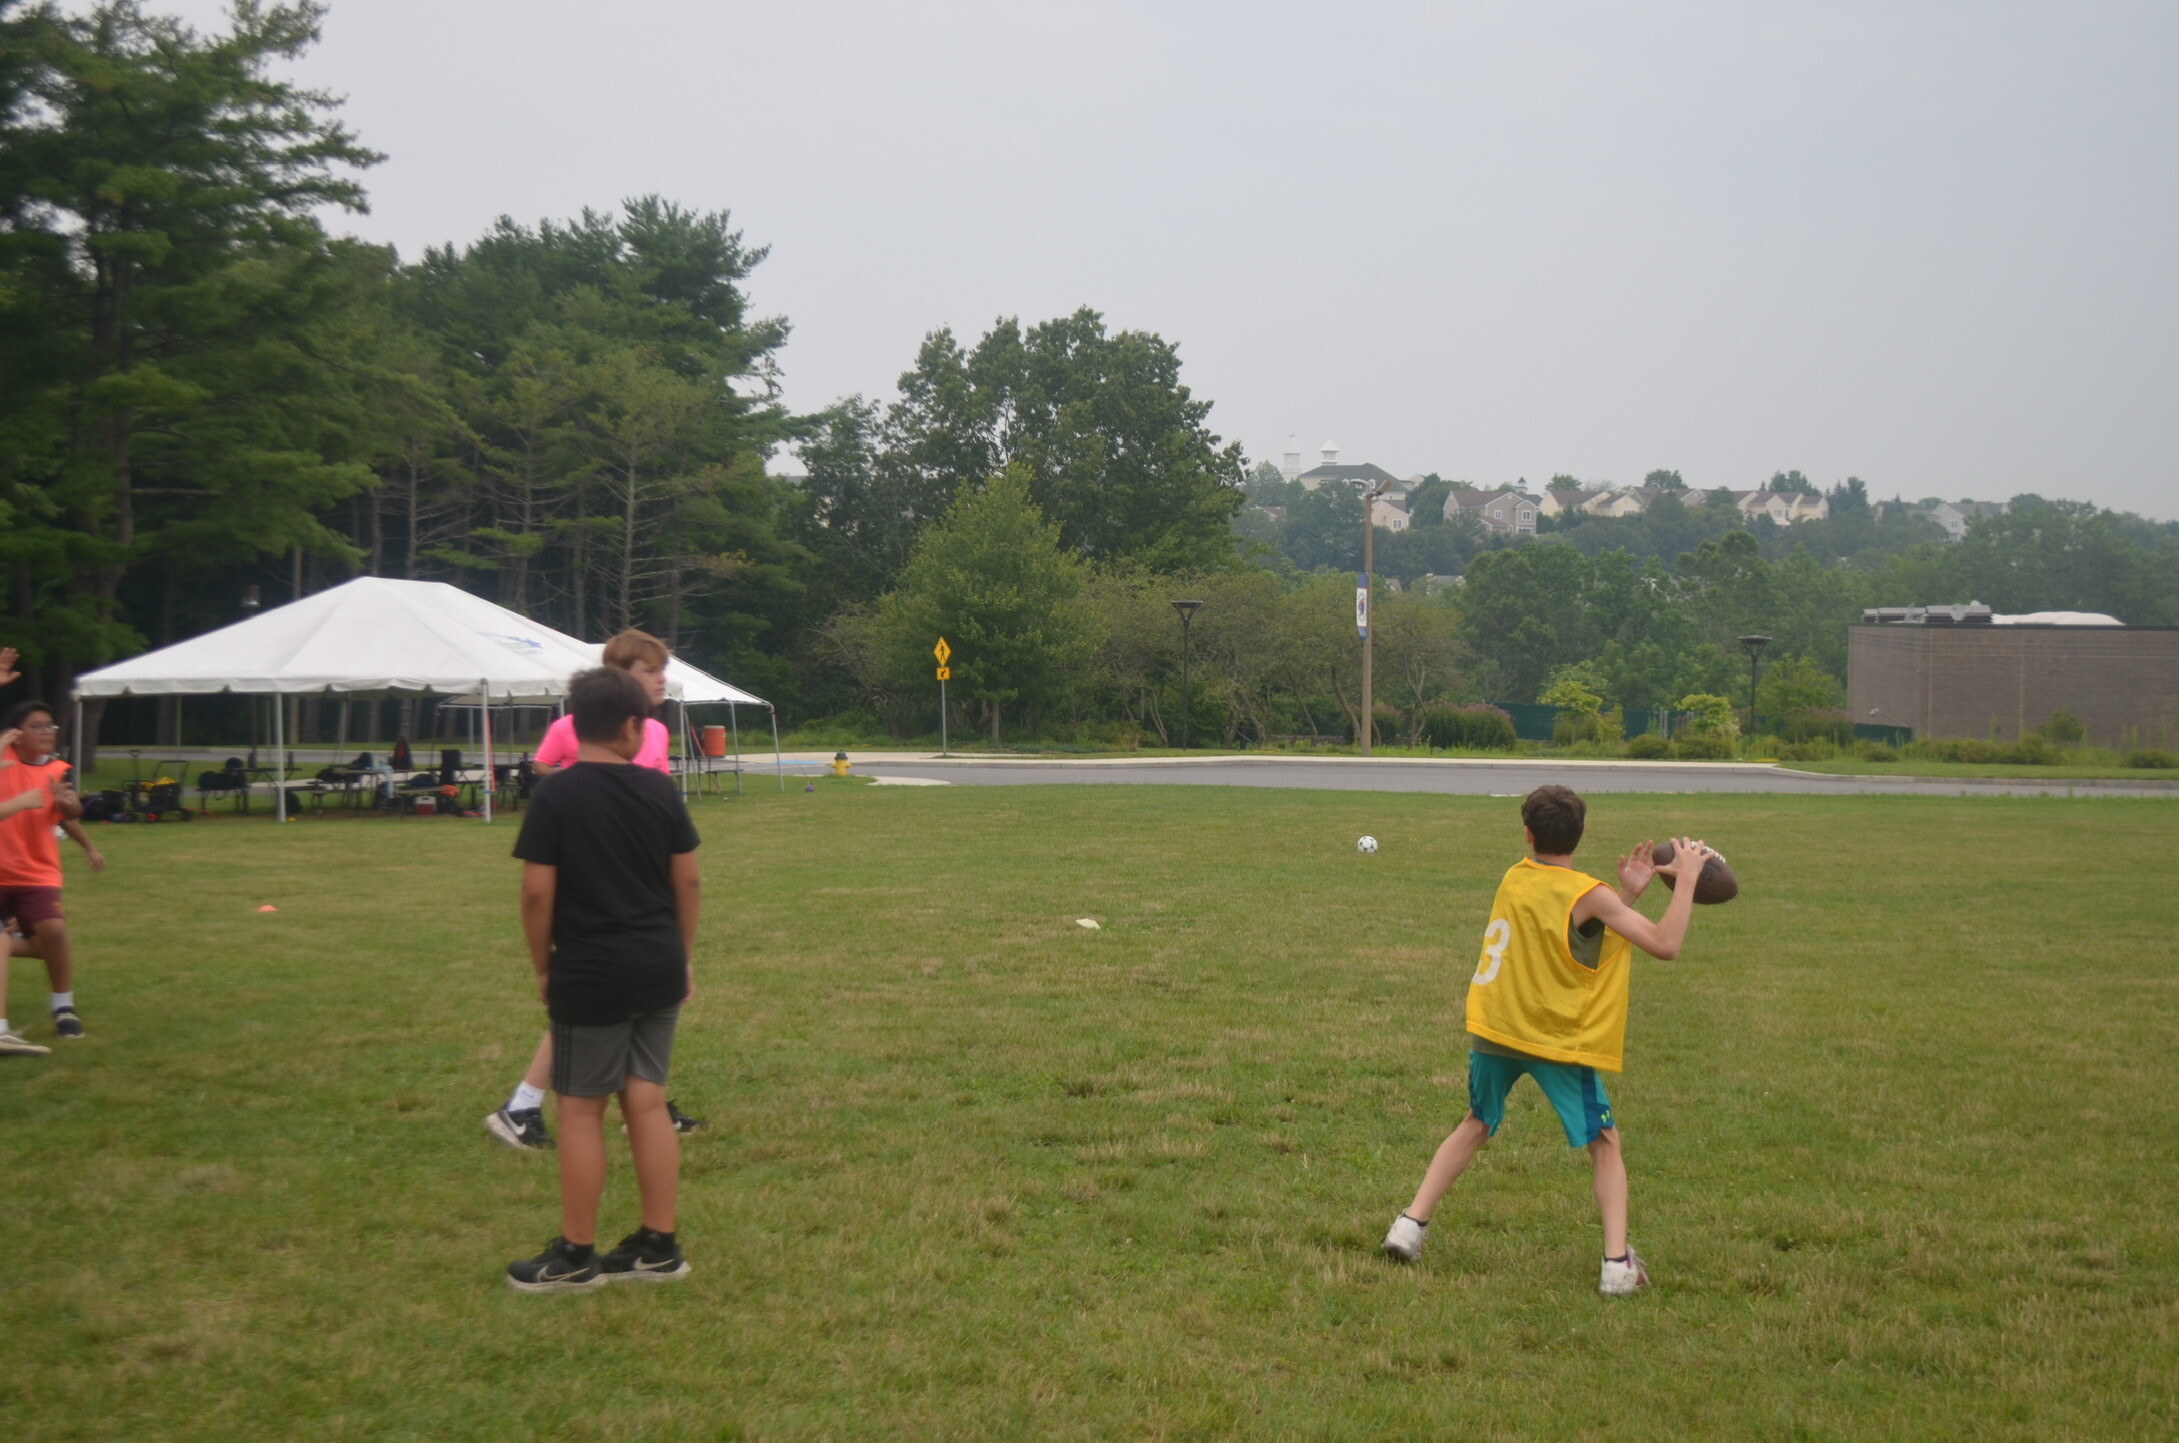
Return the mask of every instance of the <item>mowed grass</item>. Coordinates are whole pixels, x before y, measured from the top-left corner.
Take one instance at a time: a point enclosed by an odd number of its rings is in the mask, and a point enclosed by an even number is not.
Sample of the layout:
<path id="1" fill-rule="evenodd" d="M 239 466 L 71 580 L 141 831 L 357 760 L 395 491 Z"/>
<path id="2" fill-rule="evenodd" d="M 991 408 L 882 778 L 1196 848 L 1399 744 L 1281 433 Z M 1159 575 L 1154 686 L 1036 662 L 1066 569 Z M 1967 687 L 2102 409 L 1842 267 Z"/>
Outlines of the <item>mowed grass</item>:
<path id="1" fill-rule="evenodd" d="M 1169 787 L 885 788 L 834 784 L 699 806 L 710 911 L 672 1093 L 713 1125 L 685 1146 L 682 1232 L 696 1273 L 685 1285 L 537 1299 L 509 1292 L 500 1271 L 556 1230 L 553 1163 L 491 1143 L 479 1123 L 511 1084 L 540 1027 L 515 923 L 511 825 L 381 818 L 103 828 L 110 872 L 70 878 L 89 1038 L 48 1060 L 0 1063 L 0 1214 L 11 1246 L 0 1306 L 0 1413 L 12 1437 L 60 1438 L 1295 1437 L 2150 1437 L 2179 1426 L 2177 809 L 2162 801 L 1598 796 L 1584 858 L 1595 872 L 1634 839 L 1692 831 L 1728 852 L 1745 888 L 1734 905 L 1702 911 L 1683 960 L 1636 962 L 1628 1070 L 1611 1084 L 1633 1171 L 1634 1234 L 1658 1282 L 1645 1297 L 1601 1300 L 1588 1172 L 1531 1086 L 1443 1209 L 1419 1266 L 1390 1265 L 1376 1244 L 1465 1100 L 1459 1007 L 1496 877 L 1519 851 L 1509 799 Z M 44 1039 L 42 976 L 18 961 L 8 1013 Z M 634 1225 L 634 1194 L 616 1129 L 606 1239 Z"/>

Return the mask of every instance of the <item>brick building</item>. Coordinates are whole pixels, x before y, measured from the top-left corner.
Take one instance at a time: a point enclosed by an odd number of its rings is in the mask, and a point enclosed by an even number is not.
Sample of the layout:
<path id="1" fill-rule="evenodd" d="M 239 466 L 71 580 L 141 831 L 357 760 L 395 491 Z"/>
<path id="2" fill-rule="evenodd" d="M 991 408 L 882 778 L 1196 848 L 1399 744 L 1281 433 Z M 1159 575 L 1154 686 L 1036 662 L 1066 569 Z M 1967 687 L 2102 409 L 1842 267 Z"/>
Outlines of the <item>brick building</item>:
<path id="1" fill-rule="evenodd" d="M 1863 624 L 1849 629 L 1848 707 L 1856 723 L 1912 729 L 1914 736 L 2016 740 L 2063 708 L 2081 718 L 2094 745 L 2167 747 L 2179 745 L 2179 628 L 2140 628 L 2039 618 L 2067 613 L 1998 618 L 1980 606 L 1887 609 L 1865 613 Z"/>

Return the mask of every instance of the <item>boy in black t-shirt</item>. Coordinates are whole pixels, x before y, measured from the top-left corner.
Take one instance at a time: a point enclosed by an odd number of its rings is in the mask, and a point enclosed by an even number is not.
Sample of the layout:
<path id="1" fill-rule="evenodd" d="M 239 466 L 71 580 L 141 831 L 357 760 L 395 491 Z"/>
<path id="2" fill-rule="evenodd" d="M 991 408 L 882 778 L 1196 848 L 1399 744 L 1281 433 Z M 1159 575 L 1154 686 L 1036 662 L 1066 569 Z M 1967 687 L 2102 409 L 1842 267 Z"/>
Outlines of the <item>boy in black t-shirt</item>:
<path id="1" fill-rule="evenodd" d="M 643 743 L 650 701 L 642 684 L 627 671 L 603 667 L 576 675 L 567 695 L 582 760 L 538 785 L 513 853 L 525 863 L 521 892 L 522 920 L 553 1034 L 552 1088 L 559 1096 L 562 1229 L 543 1253 L 508 1266 L 509 1283 L 517 1290 L 539 1292 L 596 1286 L 613 1280 L 676 1280 L 690 1271 L 674 1236 L 679 1140 L 667 1110 L 666 1085 L 678 1007 L 693 994 L 691 959 L 699 912 L 698 837 L 669 778 L 631 764 Z M 594 1249 L 605 1172 L 604 1114 L 609 1096 L 620 1097 L 639 1187 L 643 1225 L 607 1254 Z"/>

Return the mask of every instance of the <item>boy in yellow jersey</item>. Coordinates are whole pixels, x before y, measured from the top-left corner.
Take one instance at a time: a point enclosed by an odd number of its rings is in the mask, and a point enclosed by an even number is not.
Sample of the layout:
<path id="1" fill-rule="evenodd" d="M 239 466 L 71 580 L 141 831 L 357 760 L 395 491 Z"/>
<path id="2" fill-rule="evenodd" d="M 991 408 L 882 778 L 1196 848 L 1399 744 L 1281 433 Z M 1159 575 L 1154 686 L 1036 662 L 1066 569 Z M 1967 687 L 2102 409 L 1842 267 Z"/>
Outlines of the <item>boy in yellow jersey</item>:
<path id="1" fill-rule="evenodd" d="M 1410 1206 L 1395 1220 L 1382 1248 L 1402 1262 L 1419 1257 L 1432 1210 L 1502 1122 L 1506 1095 L 1523 1073 L 1534 1078 L 1556 1110 L 1570 1145 L 1589 1149 L 1605 1239 L 1599 1291 L 1610 1296 L 1630 1294 L 1649 1282 L 1642 1261 L 1627 1244 L 1627 1181 L 1620 1139 L 1599 1073 L 1620 1071 L 1631 944 L 1664 961 L 1677 957 L 1690 924 L 1695 879 L 1712 853 L 1702 842 L 1676 838 L 1674 860 L 1661 870 L 1688 883 L 1676 886 L 1662 921 L 1653 923 L 1632 907 L 1657 872 L 1649 841 L 1619 859 L 1617 890 L 1570 867 L 1586 823 L 1581 797 L 1563 786 L 1545 785 L 1528 795 L 1521 809 L 1532 857 L 1517 862 L 1501 879 L 1467 998 L 1470 1114 L 1439 1147 Z"/>

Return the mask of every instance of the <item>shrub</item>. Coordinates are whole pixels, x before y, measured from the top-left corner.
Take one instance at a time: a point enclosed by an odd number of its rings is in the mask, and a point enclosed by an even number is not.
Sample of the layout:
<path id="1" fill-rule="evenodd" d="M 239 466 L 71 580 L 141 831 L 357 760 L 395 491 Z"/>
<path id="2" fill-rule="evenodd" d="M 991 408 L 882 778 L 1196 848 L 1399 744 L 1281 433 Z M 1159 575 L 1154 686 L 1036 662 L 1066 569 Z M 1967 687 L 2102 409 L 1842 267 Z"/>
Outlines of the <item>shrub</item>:
<path id="1" fill-rule="evenodd" d="M 1787 743 L 1811 743 L 1821 741 L 1836 747 L 1851 747 L 1855 739 L 1851 714 L 1842 709 L 1806 709 L 1789 715 L 1780 726 L 1780 735 Z"/>
<path id="2" fill-rule="evenodd" d="M 1670 755 L 1672 748 L 1667 739 L 1653 733 L 1647 733 L 1628 740 L 1626 748 L 1627 757 L 1635 759 L 1659 759 Z"/>
<path id="3" fill-rule="evenodd" d="M 1585 714 L 1577 712 L 1562 712 L 1554 722 L 1554 746 L 1577 745 L 1616 746 L 1624 737 L 1624 710 L 1615 708 L 1609 712 Z"/>
<path id="4" fill-rule="evenodd" d="M 1724 760 L 1733 758 L 1737 749 L 1735 736 L 1714 732 L 1689 730 L 1684 732 L 1670 744 L 1671 753 L 1675 758 L 1694 760 Z"/>
<path id="5" fill-rule="evenodd" d="M 1453 706 L 1437 702 L 1423 708 L 1419 718 L 1419 732 L 1431 749 L 1513 750 L 1517 743 L 1510 715 L 1497 707 L 1485 705 Z"/>
<path id="6" fill-rule="evenodd" d="M 1451 706 L 1434 702 L 1421 708 L 1418 718 L 1418 733 L 1431 750 L 1449 750 L 1461 745 L 1462 721 L 1458 712 Z"/>
<path id="7" fill-rule="evenodd" d="M 2000 758 L 2006 762 L 2016 764 L 2041 765 L 2056 765 L 2064 762 L 2065 754 L 2054 741 L 2040 734 L 2029 733 Z"/>
<path id="8" fill-rule="evenodd" d="M 2179 766 L 2179 756 L 2170 751 L 2154 749 L 2136 749 L 2126 754 L 2122 764 L 2128 768 L 2145 769 L 2172 769 Z"/>
<path id="9" fill-rule="evenodd" d="M 1832 760 L 1839 755 L 1841 748 L 1828 738 L 1819 737 L 1812 740 L 1797 742 L 1786 742 L 1778 747 L 1777 754 L 1781 760 L 1796 761 L 1819 761 Z"/>
<path id="10" fill-rule="evenodd" d="M 1874 763 L 1893 763 L 1899 760 L 1901 754 L 1899 750 L 1885 743 L 1865 739 L 1857 742 L 1854 747 L 1854 759 Z"/>
<path id="11" fill-rule="evenodd" d="M 2036 735 L 2061 747 L 2076 745 L 2086 739 L 2086 728 L 2084 722 L 2068 710 L 2060 709 L 2041 727 L 2037 729 Z"/>
<path id="12" fill-rule="evenodd" d="M 1500 708 L 1486 704 L 1459 707 L 1455 713 L 1460 719 L 1460 745 L 1469 749 L 1510 751 L 1516 748 L 1517 738 L 1511 715 Z"/>
<path id="13" fill-rule="evenodd" d="M 1375 745 L 1382 745 L 1399 740 L 1405 729 L 1404 719 L 1397 708 L 1384 703 L 1374 703 L 1373 708 L 1374 727 L 1373 740 Z"/>

